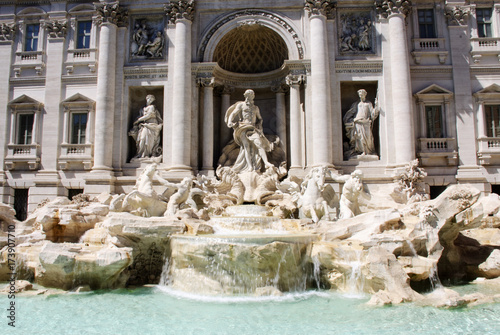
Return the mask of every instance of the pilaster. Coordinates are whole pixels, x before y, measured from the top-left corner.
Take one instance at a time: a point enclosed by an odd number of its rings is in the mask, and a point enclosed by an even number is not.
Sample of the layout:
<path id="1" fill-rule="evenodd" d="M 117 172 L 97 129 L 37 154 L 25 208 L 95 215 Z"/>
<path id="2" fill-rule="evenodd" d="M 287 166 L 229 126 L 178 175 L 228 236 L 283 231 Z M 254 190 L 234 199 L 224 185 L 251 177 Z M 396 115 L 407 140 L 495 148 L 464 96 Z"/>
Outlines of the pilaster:
<path id="1" fill-rule="evenodd" d="M 451 58 L 453 65 L 453 72 L 454 93 L 456 116 L 456 132 L 459 160 L 459 165 L 457 173 L 457 181 L 462 182 L 484 184 L 484 179 L 481 168 L 477 163 L 477 150 L 476 143 L 477 136 L 474 124 L 476 124 L 474 112 L 472 108 L 473 104 L 472 94 L 472 86 L 470 74 L 470 59 L 464 55 L 470 55 L 470 39 L 468 21 L 470 13 L 468 8 L 460 6 L 446 8 L 446 16 L 448 19 L 448 26 L 450 38 L 451 52 Z"/>
<path id="2" fill-rule="evenodd" d="M 9 23 L 0 23 L 0 57 L 3 61 L 0 62 L 0 87 L 3 87 L 0 90 L 0 154 L 0 201 L 8 204 L 8 197 L 10 196 L 10 192 L 6 182 L 6 178 L 4 170 L 5 163 L 4 159 L 7 153 L 7 146 L 8 138 L 7 134 L 10 121 L 9 115 L 8 104 L 10 96 L 9 84 L 11 59 L 12 59 L 13 45 L 13 41 L 16 34 L 16 26 L 14 22 Z"/>

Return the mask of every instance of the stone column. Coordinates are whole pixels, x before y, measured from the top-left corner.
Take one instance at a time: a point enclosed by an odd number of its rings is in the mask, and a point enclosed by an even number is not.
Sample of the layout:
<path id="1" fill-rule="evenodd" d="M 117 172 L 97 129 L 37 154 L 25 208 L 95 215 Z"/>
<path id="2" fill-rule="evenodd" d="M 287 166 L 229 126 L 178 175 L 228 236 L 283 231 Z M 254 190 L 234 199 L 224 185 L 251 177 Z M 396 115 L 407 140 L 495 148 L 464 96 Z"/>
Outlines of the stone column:
<path id="1" fill-rule="evenodd" d="M 7 185 L 4 170 L 4 159 L 6 155 L 5 151 L 7 147 L 5 142 L 7 139 L 7 126 L 9 123 L 8 117 L 9 88 L 10 66 L 11 66 L 10 61 L 6 61 L 11 59 L 13 50 L 13 42 L 16 32 L 16 26 L 14 22 L 9 23 L 0 23 L 0 57 L 3 61 L 0 62 L 0 87 L 3 87 L 0 90 L 0 114 L 2 117 L 0 121 L 0 202 L 13 204 L 9 200 L 10 191 Z M 10 137 L 11 139 L 14 135 L 11 130 Z M 11 127 L 13 127 L 15 123 L 11 122 Z"/>
<path id="2" fill-rule="evenodd" d="M 300 94 L 300 87 L 305 77 L 301 75 L 288 75 L 286 78 L 286 82 L 290 87 L 290 103 L 289 107 L 290 111 L 290 133 L 289 146 L 290 150 L 289 154 L 290 160 L 290 169 L 299 168 L 303 168 L 302 155 L 302 146 L 301 117 Z"/>
<path id="3" fill-rule="evenodd" d="M 165 7 L 166 13 L 171 23 L 175 23 L 175 43 L 173 78 L 172 127 L 172 153 L 170 170 L 179 171 L 190 171 L 191 143 L 191 119 L 190 121 L 192 103 L 191 98 L 191 28 L 194 17 L 194 0 L 180 0 L 178 1 L 170 1 Z"/>
<path id="4" fill-rule="evenodd" d="M 93 172 L 112 171 L 112 160 L 115 100 L 116 55 L 118 24 L 122 23 L 126 17 L 126 13 L 118 6 L 118 2 L 113 3 L 99 3 L 95 5 L 98 13 L 98 24 L 100 25 L 99 46 L 97 92 L 95 120 L 94 161 Z"/>
<path id="5" fill-rule="evenodd" d="M 214 175 L 213 161 L 214 155 L 214 118 L 213 95 L 215 80 L 214 76 L 209 78 L 199 78 L 198 83 L 203 89 L 203 95 L 202 138 L 202 173 L 212 176 Z"/>
<path id="6" fill-rule="evenodd" d="M 331 144 L 329 119 L 331 119 L 330 112 L 330 76 L 326 21 L 326 17 L 333 9 L 335 5 L 334 1 L 330 0 L 306 0 L 305 5 L 305 10 L 309 13 L 310 25 L 310 45 L 311 67 L 312 113 L 312 130 L 314 134 L 313 153 L 313 165 L 331 165 Z"/>
<path id="7" fill-rule="evenodd" d="M 112 170 L 113 168 L 114 128 L 116 81 L 116 68 L 117 38 L 118 26 L 124 25 L 127 20 L 127 12 L 119 5 L 118 1 L 110 3 L 96 3 L 95 7 L 98 15 L 96 25 L 100 26 L 97 89 L 95 116 L 94 143 L 94 165 L 92 169 L 92 174 L 86 176 L 85 193 L 94 194 L 100 193 L 104 191 L 113 192 L 114 176 Z"/>
<path id="8" fill-rule="evenodd" d="M 221 150 L 231 139 L 232 134 L 230 129 L 225 122 L 224 117 L 227 110 L 230 106 L 230 95 L 234 92 L 234 88 L 227 86 L 223 86 L 221 96 L 221 116 L 220 121 L 221 119 L 220 126 L 220 140 Z"/>
<path id="9" fill-rule="evenodd" d="M 391 58 L 390 63 L 393 115 L 394 125 L 395 163 L 398 165 L 404 165 L 415 158 L 415 141 L 412 108 L 412 96 L 409 60 L 409 54 L 407 44 L 405 19 L 411 9 L 411 1 L 407 0 L 400 1 L 390 0 L 377 0 L 376 5 L 377 9 L 382 16 L 388 18 L 389 28 L 389 41 Z"/>
<path id="10" fill-rule="evenodd" d="M 286 110 L 285 93 L 288 88 L 285 84 L 280 84 L 280 85 L 273 87 L 272 91 L 276 93 L 276 131 L 281 143 L 286 156 L 287 154 L 287 129 Z"/>
<path id="11" fill-rule="evenodd" d="M 456 132 L 459 161 L 459 165 L 457 173 L 457 180 L 460 182 L 475 183 L 478 188 L 484 190 L 486 186 L 485 181 L 480 168 L 477 163 L 477 136 L 474 125 L 475 123 L 474 111 L 472 109 L 473 103 L 472 94 L 472 86 L 470 72 L 470 65 L 467 58 L 463 55 L 468 55 L 470 51 L 470 43 L 469 28 L 467 23 L 470 12 L 466 7 L 456 6 L 452 8 L 447 8 L 445 14 L 448 19 L 448 25 L 451 48 L 451 58 L 453 65 L 452 73 L 453 73 L 454 94 L 456 117 Z"/>

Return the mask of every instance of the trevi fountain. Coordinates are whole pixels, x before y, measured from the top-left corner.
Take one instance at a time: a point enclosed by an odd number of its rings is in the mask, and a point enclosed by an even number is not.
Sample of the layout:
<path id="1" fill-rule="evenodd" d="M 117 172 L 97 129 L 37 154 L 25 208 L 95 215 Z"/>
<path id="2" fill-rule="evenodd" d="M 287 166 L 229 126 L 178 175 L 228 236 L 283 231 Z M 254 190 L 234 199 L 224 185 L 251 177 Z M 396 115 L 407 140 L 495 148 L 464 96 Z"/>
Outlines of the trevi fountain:
<path id="1" fill-rule="evenodd" d="M 499 330 L 500 295 L 500 197 L 495 194 L 485 195 L 468 184 L 452 185 L 435 199 L 430 200 L 423 180 L 426 174 L 417 160 L 411 161 L 393 182 L 371 188 L 363 182 L 363 173 L 358 170 L 343 176 L 325 166 L 311 167 L 302 178 L 288 176 L 279 137 L 264 134 L 259 107 L 254 104 L 255 92 L 246 90 L 242 101 L 236 103 L 227 110 L 224 121 L 233 133 L 233 139 L 224 149 L 215 176 L 197 175 L 173 183 L 159 176 L 155 159 L 162 122 L 151 95 L 129 134 L 136 141 L 137 157 L 143 168 L 132 191 L 126 194 L 78 195 L 71 200 L 61 197 L 43 203 L 22 222 L 16 221 L 13 209 L 5 204 L 0 207 L 1 232 L 0 280 L 5 283 L 2 297 L 2 328 L 11 321 L 21 333 L 109 333 L 272 334 L 335 333 L 364 334 L 402 333 L 493 334 Z M 371 156 L 374 138 L 362 118 L 377 118 L 379 106 L 365 101 L 366 91 L 359 90 L 360 99 L 345 120 L 352 138 L 351 154 Z M 12 322 L 9 301 L 15 295 L 16 316 Z"/>

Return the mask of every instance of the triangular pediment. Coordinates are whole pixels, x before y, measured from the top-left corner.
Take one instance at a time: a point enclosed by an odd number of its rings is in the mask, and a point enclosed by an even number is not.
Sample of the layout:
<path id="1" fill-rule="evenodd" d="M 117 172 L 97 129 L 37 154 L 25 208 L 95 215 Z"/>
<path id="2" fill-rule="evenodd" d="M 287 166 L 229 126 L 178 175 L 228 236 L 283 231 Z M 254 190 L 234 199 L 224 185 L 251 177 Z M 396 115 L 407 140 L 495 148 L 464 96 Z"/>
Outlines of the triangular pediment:
<path id="1" fill-rule="evenodd" d="M 489 86 L 475 93 L 478 94 L 500 94 L 500 86 L 496 84 L 493 84 Z"/>
<path id="2" fill-rule="evenodd" d="M 95 101 L 79 93 L 77 93 L 61 102 L 62 105 L 71 109 L 81 107 L 88 109 L 93 108 L 94 104 L 95 106 Z"/>
<path id="3" fill-rule="evenodd" d="M 62 101 L 63 104 L 72 103 L 83 103 L 81 102 L 88 103 L 94 103 L 95 101 L 79 93 L 76 94 Z"/>
<path id="4" fill-rule="evenodd" d="M 39 110 L 43 107 L 43 103 L 40 102 L 24 94 L 11 101 L 8 105 L 12 108 L 17 110 L 22 109 L 34 109 Z"/>
<path id="5" fill-rule="evenodd" d="M 436 84 L 432 84 L 426 88 L 416 93 L 417 96 L 422 95 L 432 95 L 436 94 L 451 95 L 454 93 Z"/>

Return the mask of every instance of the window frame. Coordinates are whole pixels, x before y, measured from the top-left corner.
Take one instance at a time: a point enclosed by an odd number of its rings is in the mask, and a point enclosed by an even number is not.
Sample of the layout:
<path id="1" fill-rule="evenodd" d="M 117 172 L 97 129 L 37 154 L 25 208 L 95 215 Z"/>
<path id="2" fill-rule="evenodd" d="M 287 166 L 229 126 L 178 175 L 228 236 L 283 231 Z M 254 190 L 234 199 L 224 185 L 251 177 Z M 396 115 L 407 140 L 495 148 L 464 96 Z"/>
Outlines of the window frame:
<path id="1" fill-rule="evenodd" d="M 419 38 L 424 39 L 434 39 L 438 38 L 437 30 L 436 17 L 434 8 L 420 8 L 418 9 L 417 10 L 417 18 L 418 30 Z M 425 12 L 431 12 L 432 23 L 421 23 L 420 19 L 421 19 L 420 13 L 424 13 Z M 424 27 L 432 26 L 432 30 L 433 36 L 423 36 L 422 31 L 422 25 L 426 26 Z M 426 17 L 425 15 L 424 18 Z"/>
<path id="2" fill-rule="evenodd" d="M 25 24 L 24 34 L 23 45 L 23 52 L 38 52 L 40 49 L 41 30 L 41 26 L 40 23 L 37 23 L 29 22 Z M 36 36 L 36 37 L 33 36 L 29 34 L 29 28 L 32 27 L 37 27 Z M 31 50 L 27 50 L 29 45 Z M 36 43 L 33 43 L 33 40 L 36 40 Z M 28 41 L 32 41 L 29 44 Z"/>
<path id="3" fill-rule="evenodd" d="M 487 7 L 481 7 L 475 9 L 475 16 L 476 22 L 477 36 L 480 38 L 489 38 L 494 37 L 493 30 L 493 18 L 494 12 L 493 8 Z M 490 15 L 489 17 L 489 21 L 479 21 L 479 13 L 482 13 L 488 10 Z M 480 26 L 489 28 L 487 32 L 486 33 L 484 29 L 480 29 Z M 481 16 L 484 17 L 484 15 Z M 485 36 L 480 36 L 483 35 Z"/>
<path id="4" fill-rule="evenodd" d="M 87 135 L 88 137 L 88 132 L 87 128 L 89 125 L 89 112 L 87 111 L 70 111 L 69 120 L 70 123 L 68 128 L 69 132 L 69 138 L 68 136 L 69 142 L 68 140 L 69 144 L 87 144 L 88 142 Z M 85 128 L 83 132 L 83 137 L 81 131 L 78 135 L 74 133 L 75 129 L 74 119 L 76 115 L 84 115 L 86 116 L 85 123 Z M 75 139 L 75 135 L 76 137 L 76 141 L 74 141 Z M 83 143 L 82 140 L 82 136 L 83 138 Z M 79 124 L 81 125 L 81 121 Z"/>
<path id="5" fill-rule="evenodd" d="M 33 135 L 34 135 L 35 119 L 35 112 L 18 112 L 15 117 L 16 121 L 15 132 L 15 141 L 14 141 L 16 145 L 30 145 L 34 143 L 35 143 Z M 21 118 L 25 116 L 31 116 L 31 127 L 29 137 L 29 141 L 27 141 L 26 136 L 21 134 L 23 124 L 22 123 Z M 24 140 L 22 142 L 21 140 L 24 136 Z"/>
<path id="6" fill-rule="evenodd" d="M 75 39 L 75 50 L 83 50 L 90 49 L 91 47 L 93 28 L 92 29 L 93 23 L 91 19 L 84 20 L 86 19 L 76 20 Z M 80 30 L 80 28 L 82 24 L 89 24 L 89 28 L 90 28 L 88 32 L 84 31 L 83 34 Z M 84 42 L 87 37 L 88 41 L 87 45 L 86 46 Z M 80 45 L 80 42 L 82 42 L 82 45 Z"/>
<path id="7" fill-rule="evenodd" d="M 446 128 L 444 115 L 443 104 L 437 104 L 429 103 L 424 105 L 424 113 L 426 129 L 425 128 L 426 136 L 425 138 L 446 138 L 446 131 L 445 133 Z M 435 130 L 430 127 L 431 123 L 429 117 L 429 109 L 436 109 L 434 108 L 438 108 L 438 112 L 437 114 L 439 119 L 440 127 L 439 132 L 440 132 L 439 136 L 430 136 L 432 132 L 433 133 L 435 134 Z"/>

